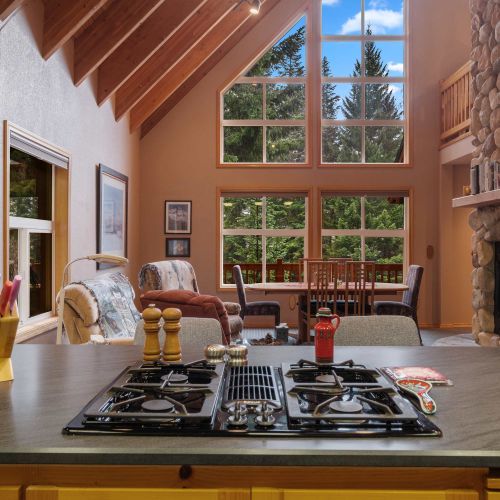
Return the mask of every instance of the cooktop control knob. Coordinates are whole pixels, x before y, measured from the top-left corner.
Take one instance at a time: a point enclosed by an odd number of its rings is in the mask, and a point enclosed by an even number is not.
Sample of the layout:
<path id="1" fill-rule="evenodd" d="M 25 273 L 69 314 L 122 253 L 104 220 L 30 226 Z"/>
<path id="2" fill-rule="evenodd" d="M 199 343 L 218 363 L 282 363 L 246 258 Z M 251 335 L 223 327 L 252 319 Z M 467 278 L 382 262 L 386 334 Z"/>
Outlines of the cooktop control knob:
<path id="1" fill-rule="evenodd" d="M 270 405 L 269 405 L 267 401 L 262 401 L 262 403 L 256 407 L 255 412 L 256 410 L 257 416 L 255 417 L 255 421 L 258 426 L 267 427 L 273 426 L 276 420 L 273 414 L 275 409 Z"/>
<path id="2" fill-rule="evenodd" d="M 233 405 L 229 406 L 228 411 L 231 415 L 235 416 L 236 411 L 239 411 L 240 415 L 246 415 L 248 412 L 247 406 L 240 401 L 236 401 Z"/>
<path id="3" fill-rule="evenodd" d="M 235 408 L 234 414 L 229 416 L 228 419 L 228 424 L 231 426 L 239 427 L 246 426 L 248 421 L 247 415 L 243 415 L 239 409 Z"/>

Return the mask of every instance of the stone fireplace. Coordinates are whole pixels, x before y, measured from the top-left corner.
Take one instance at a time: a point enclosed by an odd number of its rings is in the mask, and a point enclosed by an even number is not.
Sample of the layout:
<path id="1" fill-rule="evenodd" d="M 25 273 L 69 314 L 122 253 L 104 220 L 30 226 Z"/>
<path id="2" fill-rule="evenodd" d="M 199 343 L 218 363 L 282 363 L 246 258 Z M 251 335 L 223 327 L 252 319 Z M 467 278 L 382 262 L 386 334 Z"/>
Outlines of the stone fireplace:
<path id="1" fill-rule="evenodd" d="M 478 208 L 469 216 L 469 223 L 474 231 L 472 239 L 472 260 L 474 269 L 472 273 L 472 304 L 474 312 L 472 322 L 472 331 L 476 341 L 482 345 L 489 346 L 493 345 L 500 346 L 500 323 L 494 319 L 500 311 L 500 303 L 495 300 L 495 293 L 498 297 L 500 289 L 500 278 L 498 266 L 495 265 L 500 256 L 496 254 L 496 247 L 500 247 L 500 206 L 495 207 Z"/>
<path id="2" fill-rule="evenodd" d="M 472 89 L 471 132 L 474 137 L 473 143 L 475 147 L 470 169 L 476 169 L 484 192 L 499 187 L 498 178 L 494 184 L 491 180 L 492 171 L 498 177 L 498 167 L 493 171 L 492 162 L 500 162 L 500 79 L 499 75 L 500 63 L 500 0 L 470 0 L 472 35 Z M 495 321 L 495 315 L 500 316 L 500 265 L 495 276 L 495 262 L 500 256 L 496 256 L 495 246 L 500 240 L 500 188 L 497 196 L 490 196 L 491 203 L 476 208 L 469 218 L 469 223 L 474 231 L 472 239 L 472 261 L 474 269 L 472 275 L 472 304 L 474 312 L 472 320 L 472 330 L 478 344 L 500 346 L 500 320 Z M 495 293 L 498 298 L 495 305 Z"/>

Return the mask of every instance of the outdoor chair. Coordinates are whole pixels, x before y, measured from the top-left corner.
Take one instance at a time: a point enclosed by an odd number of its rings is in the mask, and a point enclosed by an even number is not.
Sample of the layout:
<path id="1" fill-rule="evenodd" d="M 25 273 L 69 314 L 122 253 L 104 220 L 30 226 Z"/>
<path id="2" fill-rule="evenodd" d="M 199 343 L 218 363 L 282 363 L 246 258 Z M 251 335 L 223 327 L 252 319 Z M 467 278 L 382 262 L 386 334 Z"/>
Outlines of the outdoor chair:
<path id="1" fill-rule="evenodd" d="M 243 320 L 247 316 L 273 316 L 274 320 L 275 326 L 280 324 L 280 305 L 278 301 L 259 301 L 247 302 L 244 282 L 240 265 L 235 265 L 232 270 L 233 274 L 233 278 L 236 285 L 240 308 L 240 316 Z"/>
<path id="2" fill-rule="evenodd" d="M 374 311 L 376 315 L 398 315 L 412 317 L 418 328 L 417 310 L 419 291 L 423 274 L 424 268 L 417 265 L 409 265 L 406 281 L 406 285 L 408 286 L 408 290 L 404 291 L 401 302 L 393 301 L 378 301 L 374 303 Z"/>

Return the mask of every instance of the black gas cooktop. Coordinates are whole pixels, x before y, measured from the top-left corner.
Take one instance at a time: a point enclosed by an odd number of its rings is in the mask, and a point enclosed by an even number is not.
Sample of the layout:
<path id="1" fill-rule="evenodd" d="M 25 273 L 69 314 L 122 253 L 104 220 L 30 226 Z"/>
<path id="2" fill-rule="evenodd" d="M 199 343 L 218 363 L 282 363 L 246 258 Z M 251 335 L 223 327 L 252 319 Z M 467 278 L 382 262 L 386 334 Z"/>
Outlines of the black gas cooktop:
<path id="1" fill-rule="evenodd" d="M 320 364 L 306 360 L 282 364 L 280 368 L 254 365 L 228 366 L 200 360 L 190 363 L 140 363 L 125 370 L 108 386 L 104 389 L 63 429 L 64 433 L 201 436 L 258 436 L 345 437 L 406 436 L 442 436 L 441 431 L 407 399 L 376 369 L 356 364 L 352 360 L 333 364 Z"/>

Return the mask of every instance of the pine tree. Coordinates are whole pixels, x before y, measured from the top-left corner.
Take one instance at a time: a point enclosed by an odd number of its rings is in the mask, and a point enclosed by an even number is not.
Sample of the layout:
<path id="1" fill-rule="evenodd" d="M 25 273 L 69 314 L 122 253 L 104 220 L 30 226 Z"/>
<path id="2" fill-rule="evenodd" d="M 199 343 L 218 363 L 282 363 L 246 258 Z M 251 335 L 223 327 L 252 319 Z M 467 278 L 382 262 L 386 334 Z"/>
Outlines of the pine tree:
<path id="1" fill-rule="evenodd" d="M 226 127 L 224 132 L 224 162 L 262 162 L 262 140 L 268 140 L 268 158 L 264 161 L 297 163 L 305 161 L 305 132 L 303 127 L 268 127 L 267 137 L 262 137 L 262 127 Z M 245 76 L 271 76 L 300 77 L 305 75 L 305 68 L 302 62 L 302 51 L 305 46 L 305 27 L 301 25 L 298 29 L 292 28 L 291 32 L 275 45 L 249 70 Z M 303 85 L 291 85 L 273 84 L 266 87 L 267 97 L 266 106 L 268 119 L 304 119 L 305 90 Z M 224 96 L 224 117 L 230 119 L 262 119 L 262 85 L 235 84 Z"/>
<path id="2" fill-rule="evenodd" d="M 402 161 L 399 154 L 403 135 L 402 128 L 395 126 L 389 127 L 367 126 L 366 130 L 365 143 L 365 162 L 370 163 L 381 162 L 388 163 Z M 367 84 L 365 91 L 365 111 L 366 119 L 391 120 L 399 120 L 403 114 L 398 108 L 394 93 L 389 84 Z M 337 136 L 337 142 L 334 146 L 336 153 L 334 162 L 359 162 L 361 158 L 361 127 L 340 127 Z M 381 51 L 372 40 L 365 43 L 365 71 L 367 77 L 387 77 L 389 73 L 387 66 L 382 59 Z M 343 99 L 341 107 L 346 119 L 361 119 L 361 85 L 353 84 L 348 96 Z M 361 62 L 357 59 L 351 77 L 361 77 Z M 367 36 L 372 34 L 370 27 L 367 28 Z"/>

